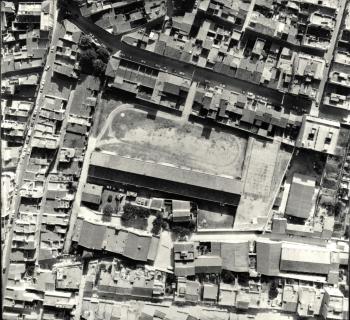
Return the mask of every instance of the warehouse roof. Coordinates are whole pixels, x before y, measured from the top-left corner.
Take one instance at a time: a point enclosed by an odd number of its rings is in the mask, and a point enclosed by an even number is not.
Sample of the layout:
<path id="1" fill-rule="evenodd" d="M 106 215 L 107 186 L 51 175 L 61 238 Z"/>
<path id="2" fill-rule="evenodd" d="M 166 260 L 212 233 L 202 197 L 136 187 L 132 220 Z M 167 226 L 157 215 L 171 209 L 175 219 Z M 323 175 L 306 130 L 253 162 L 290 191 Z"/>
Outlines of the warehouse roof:
<path id="1" fill-rule="evenodd" d="M 281 260 L 281 264 L 280 266 L 281 270 L 296 272 L 314 273 L 319 274 L 326 274 L 329 272 L 331 261 L 331 254 L 329 249 L 315 246 L 300 245 L 285 243 L 283 243 L 282 247 Z"/>
<path id="2" fill-rule="evenodd" d="M 205 188 L 222 191 L 230 193 L 241 194 L 242 190 L 242 184 L 240 181 L 224 177 L 197 172 L 196 171 L 183 169 L 172 166 L 161 164 L 153 163 L 106 153 L 97 152 L 93 152 L 91 158 L 91 165 L 110 168 L 121 171 L 133 173 L 145 176 L 153 177 L 166 180 L 172 180 L 180 183 L 199 186 Z"/>

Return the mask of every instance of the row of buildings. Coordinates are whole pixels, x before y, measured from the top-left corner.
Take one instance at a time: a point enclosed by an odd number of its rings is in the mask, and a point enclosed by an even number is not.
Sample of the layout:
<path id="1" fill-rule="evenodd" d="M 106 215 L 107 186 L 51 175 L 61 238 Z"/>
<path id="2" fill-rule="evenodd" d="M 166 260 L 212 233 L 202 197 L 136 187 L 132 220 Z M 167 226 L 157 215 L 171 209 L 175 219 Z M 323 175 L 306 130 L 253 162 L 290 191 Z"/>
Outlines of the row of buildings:
<path id="1" fill-rule="evenodd" d="M 51 286 L 52 278 L 46 285 L 45 280 L 52 277 L 49 271 L 62 255 L 65 239 L 69 224 L 70 216 L 83 161 L 94 110 L 100 85 L 99 79 L 91 76 L 83 76 L 77 84 L 77 77 L 63 70 L 61 62 L 63 41 L 77 46 L 81 33 L 75 26 L 64 20 L 62 24 L 58 23 L 53 36 L 60 40 L 49 49 L 54 56 L 52 63 L 47 69 L 50 77 L 50 83 L 41 82 L 40 93 L 39 105 L 32 116 L 35 122 L 28 135 L 29 146 L 27 146 L 28 162 L 23 173 L 23 178 L 18 188 L 20 200 L 19 210 L 13 225 L 13 236 L 10 245 L 10 256 L 9 275 L 4 298 L 8 303 L 4 304 L 4 315 L 9 319 L 20 312 L 27 319 L 41 316 L 46 319 L 61 318 L 73 315 L 77 300 L 74 291 L 78 291 L 82 273 L 81 263 L 74 269 L 57 271 L 57 278 Z M 26 274 L 11 275 L 11 268 L 13 264 L 21 266 Z M 34 282 L 34 288 L 40 277 L 45 277 L 41 282 L 42 288 L 38 291 L 31 291 Z M 68 58 L 65 62 L 65 69 L 69 68 L 71 62 Z"/>
<path id="2" fill-rule="evenodd" d="M 345 282 L 339 275 L 339 267 L 348 266 L 348 246 L 340 241 L 335 249 L 326 246 L 302 244 L 285 240 L 271 240 L 267 237 L 260 237 L 255 241 L 244 240 L 232 242 L 191 241 L 174 242 L 173 251 L 173 269 L 157 270 L 154 261 L 160 247 L 160 241 L 142 232 L 123 228 L 115 230 L 116 221 L 103 222 L 84 218 L 78 218 L 73 238 L 84 250 L 111 255 L 115 260 L 90 261 L 87 278 L 83 292 L 86 303 L 94 296 L 100 301 L 109 300 L 122 301 L 126 299 L 156 301 L 174 301 L 180 304 L 200 304 L 235 308 L 240 310 L 257 309 L 274 309 L 283 312 L 297 313 L 301 317 L 322 315 L 324 319 L 342 319 L 348 315 L 347 299 L 337 286 Z M 270 298 L 268 282 L 272 279 L 282 282 L 277 288 L 278 294 L 276 298 Z M 139 267 L 131 267 L 121 261 L 132 261 Z M 279 230 L 274 227 L 272 231 L 274 235 L 279 235 Z M 232 274 L 227 280 L 226 272 Z M 154 239 L 159 245 L 152 245 Z M 151 251 L 153 258 L 149 259 Z"/>
<path id="3" fill-rule="evenodd" d="M 148 1 L 128 0 L 126 1 L 80 1 L 79 8 L 82 16 L 90 18 L 97 26 L 113 34 L 122 34 L 134 29 L 163 18 L 166 12 L 166 5 L 165 1 L 157 0 Z"/>
<path id="4" fill-rule="evenodd" d="M 340 30 L 337 45 L 335 49 L 334 58 L 332 62 L 324 95 L 321 107 L 320 109 L 321 113 L 332 119 L 349 119 L 350 103 L 348 93 L 347 93 L 350 87 L 349 77 L 350 71 L 350 62 L 349 49 L 350 15 L 349 3 L 344 14 L 344 20 Z"/>
<path id="5" fill-rule="evenodd" d="M 29 74 L 30 70 L 40 69 L 44 64 L 50 40 L 53 24 L 54 14 L 53 1 L 48 1 L 39 2 L 18 2 L 17 12 L 14 3 L 6 1 L 2 3 L 2 31 L 3 29 L 2 52 L 3 58 L 1 63 L 2 75 L 10 75 L 20 71 L 22 74 L 25 69 Z"/>
<path id="6" fill-rule="evenodd" d="M 191 11 L 179 16 L 174 16 L 166 22 L 164 31 L 152 30 L 145 32 L 134 32 L 123 37 L 123 41 L 130 45 L 139 47 L 165 57 L 212 70 L 219 73 L 258 85 L 267 87 L 274 91 L 305 98 L 304 101 L 317 99 L 318 89 L 327 63 L 323 57 L 327 46 L 320 51 L 308 50 L 308 47 L 314 47 L 310 43 L 320 43 L 318 37 L 309 35 L 297 35 L 309 43 L 304 47 L 296 43 L 292 44 L 264 32 L 268 29 L 293 37 L 293 34 L 284 31 L 282 22 L 273 25 L 274 18 L 267 17 L 274 14 L 286 20 L 287 13 L 282 13 L 283 4 L 276 4 L 274 9 L 272 3 L 256 3 L 254 9 L 263 11 L 266 16 L 255 11 L 247 18 L 244 12 L 238 13 L 236 19 L 234 10 L 225 13 L 226 19 L 218 17 L 220 5 L 209 1 L 200 1 L 197 8 L 195 4 Z M 335 7 L 331 16 L 321 12 L 325 9 L 320 6 L 305 6 L 293 3 L 301 11 L 295 14 L 295 24 L 299 24 L 301 30 L 308 32 L 321 33 L 322 28 L 329 22 L 328 33 L 328 43 L 331 38 L 331 31 L 334 27 L 336 18 Z M 303 21 L 299 18 L 312 11 L 311 19 L 315 26 L 309 21 Z M 268 27 L 260 26 L 265 22 Z"/>
<path id="7" fill-rule="evenodd" d="M 265 37 L 284 43 L 288 46 L 297 48 L 302 51 L 309 51 L 321 55 L 331 46 L 331 40 L 332 36 L 338 16 L 338 8 L 341 1 L 325 1 L 321 2 L 311 1 L 291 1 L 287 3 L 267 1 L 256 1 L 253 13 L 247 23 L 247 33 L 251 32 L 261 34 Z"/>
<path id="8" fill-rule="evenodd" d="M 82 278 L 82 264 L 71 259 L 64 259 L 57 262 L 51 270 L 38 268 L 30 270 L 26 267 L 24 263 L 11 263 L 7 287 L 4 291 L 3 310 L 2 314 L 4 319 L 11 319 L 21 314 L 24 319 L 38 319 L 39 315 L 43 319 L 63 319 L 68 316 L 71 317 L 75 315 L 77 302 L 77 298 L 76 294 L 79 288 Z"/>
<path id="9" fill-rule="evenodd" d="M 106 77 L 110 80 L 108 85 L 111 89 L 122 90 L 128 92 L 133 95 L 136 99 L 170 110 L 174 110 L 174 112 L 182 112 L 188 93 L 191 82 L 183 77 L 169 74 L 158 69 L 154 68 L 121 58 L 116 55 L 111 57 L 106 70 Z"/>
<path id="10" fill-rule="evenodd" d="M 1 71 L 2 75 L 1 86 L 1 133 L 2 171 L 1 179 L 3 188 L 1 212 L 2 250 L 8 231 L 8 225 L 11 219 L 13 199 L 16 189 L 15 180 L 17 167 L 22 155 L 27 151 L 22 149 L 30 132 L 29 121 L 34 109 L 34 101 L 39 89 L 40 73 L 43 69 L 53 28 L 54 6 L 53 0 L 34 3 L 5 1 L 1 2 L 1 28 L 2 32 L 1 61 Z"/>

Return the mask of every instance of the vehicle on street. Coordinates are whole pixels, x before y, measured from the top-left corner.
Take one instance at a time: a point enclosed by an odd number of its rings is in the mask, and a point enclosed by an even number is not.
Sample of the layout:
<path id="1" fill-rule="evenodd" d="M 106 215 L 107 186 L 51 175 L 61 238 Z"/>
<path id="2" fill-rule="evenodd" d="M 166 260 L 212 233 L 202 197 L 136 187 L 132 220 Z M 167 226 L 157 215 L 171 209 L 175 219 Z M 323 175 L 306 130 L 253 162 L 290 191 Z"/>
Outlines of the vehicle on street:
<path id="1" fill-rule="evenodd" d="M 47 71 L 51 68 L 50 67 L 48 64 L 45 68 L 45 71 Z"/>

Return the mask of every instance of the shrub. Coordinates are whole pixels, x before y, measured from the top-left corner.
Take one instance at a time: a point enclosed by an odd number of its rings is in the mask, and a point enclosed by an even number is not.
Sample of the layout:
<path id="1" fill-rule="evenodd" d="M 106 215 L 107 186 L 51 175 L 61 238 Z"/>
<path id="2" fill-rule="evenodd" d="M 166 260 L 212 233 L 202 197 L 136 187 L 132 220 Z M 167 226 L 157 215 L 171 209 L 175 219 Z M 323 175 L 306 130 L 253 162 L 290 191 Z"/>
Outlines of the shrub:
<path id="1" fill-rule="evenodd" d="M 114 211 L 112 206 L 109 204 L 107 204 L 104 208 L 103 210 L 103 214 L 109 216 L 111 216 L 113 212 Z"/>
<path id="2" fill-rule="evenodd" d="M 154 234 L 159 234 L 161 230 L 163 225 L 164 225 L 163 223 L 163 219 L 161 215 L 162 214 L 158 214 L 156 218 L 153 222 L 153 224 L 152 231 L 150 231 Z"/>
<path id="3" fill-rule="evenodd" d="M 133 215 L 138 216 L 142 218 L 147 218 L 150 216 L 150 212 L 149 209 L 142 207 L 131 205 L 130 203 L 126 203 L 124 207 L 124 212 L 130 213 Z"/>
<path id="4" fill-rule="evenodd" d="M 189 236 L 191 233 L 191 231 L 187 228 L 183 226 L 177 225 L 172 228 L 172 230 L 177 236 L 183 238 L 181 237 Z"/>
<path id="5" fill-rule="evenodd" d="M 278 294 L 277 285 L 276 281 L 274 279 L 271 283 L 269 291 L 269 299 L 272 300 L 276 298 Z"/>
<path id="6" fill-rule="evenodd" d="M 342 204 L 341 202 L 337 202 L 335 205 L 333 211 L 334 209 L 334 215 L 337 217 L 341 214 L 342 210 Z"/>
<path id="7" fill-rule="evenodd" d="M 221 276 L 224 283 L 228 283 L 229 284 L 234 283 L 235 279 L 235 277 L 233 273 L 233 272 L 227 270 L 223 270 Z"/>
<path id="8" fill-rule="evenodd" d="M 129 221 L 134 219 L 134 213 L 130 211 L 125 210 L 125 206 L 124 209 L 123 213 L 121 217 L 121 220 L 125 221 Z"/>

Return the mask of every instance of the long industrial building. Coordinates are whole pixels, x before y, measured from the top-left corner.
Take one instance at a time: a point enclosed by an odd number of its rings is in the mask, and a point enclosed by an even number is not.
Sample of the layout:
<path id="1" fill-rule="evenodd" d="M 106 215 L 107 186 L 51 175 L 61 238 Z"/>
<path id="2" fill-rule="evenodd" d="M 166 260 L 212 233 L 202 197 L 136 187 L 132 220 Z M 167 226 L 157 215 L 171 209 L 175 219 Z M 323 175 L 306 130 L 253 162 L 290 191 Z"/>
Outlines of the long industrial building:
<path id="1" fill-rule="evenodd" d="M 139 160 L 103 152 L 93 152 L 91 158 L 88 176 L 88 182 L 103 185 L 109 185 L 114 183 L 118 183 L 127 186 L 135 186 L 148 189 L 188 198 L 199 199 L 229 205 L 238 206 L 242 190 L 242 181 L 220 176 L 213 175 L 186 169 L 179 168 L 174 166 Z"/>

